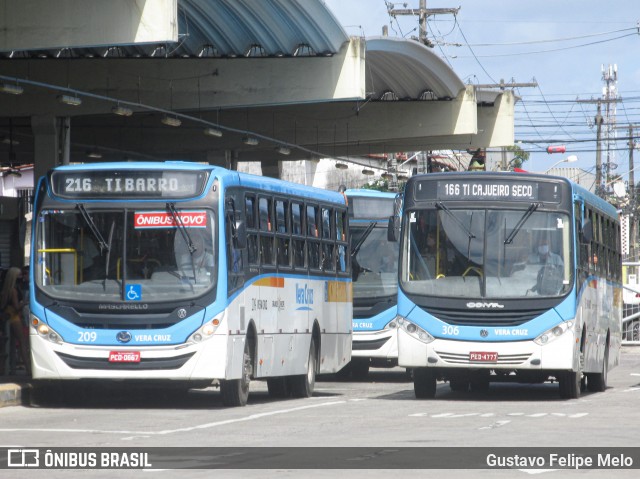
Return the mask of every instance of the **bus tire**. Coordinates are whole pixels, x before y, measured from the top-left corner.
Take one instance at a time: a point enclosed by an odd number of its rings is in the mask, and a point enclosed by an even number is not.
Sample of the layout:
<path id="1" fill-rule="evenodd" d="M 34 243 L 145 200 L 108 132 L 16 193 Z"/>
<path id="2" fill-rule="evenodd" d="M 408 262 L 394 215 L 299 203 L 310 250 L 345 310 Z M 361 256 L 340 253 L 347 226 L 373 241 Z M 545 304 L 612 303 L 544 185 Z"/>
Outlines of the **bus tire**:
<path id="1" fill-rule="evenodd" d="M 416 399 L 434 399 L 436 392 L 436 374 L 432 369 L 426 368 L 413 368 L 414 388 Z"/>
<path id="2" fill-rule="evenodd" d="M 317 365 L 317 349 L 315 337 L 312 336 L 307 364 L 307 373 L 302 375 L 290 376 L 289 383 L 291 394 L 294 398 L 307 398 L 312 396 L 315 385 L 315 380 Z"/>
<path id="3" fill-rule="evenodd" d="M 245 342 L 243 358 L 242 376 L 240 379 L 224 380 L 220 381 L 221 392 L 224 406 L 229 407 L 238 407 L 247 405 L 249 393 L 249 387 L 251 379 L 251 375 L 253 370 L 252 358 L 248 338 Z"/>
<path id="4" fill-rule="evenodd" d="M 267 384 L 269 396 L 273 398 L 285 398 L 290 396 L 289 384 L 286 377 L 273 377 L 267 379 Z"/>
<path id="5" fill-rule="evenodd" d="M 564 399 L 576 399 L 580 397 L 582 386 L 582 376 L 581 371 L 562 371 L 558 376 L 560 396 Z"/>
<path id="6" fill-rule="evenodd" d="M 587 374 L 587 387 L 589 391 L 594 392 L 602 392 L 606 390 L 607 386 L 608 371 L 609 355 L 609 348 L 607 343 L 605 348 L 603 360 L 602 365 L 602 369 L 600 373 L 593 373 Z"/>

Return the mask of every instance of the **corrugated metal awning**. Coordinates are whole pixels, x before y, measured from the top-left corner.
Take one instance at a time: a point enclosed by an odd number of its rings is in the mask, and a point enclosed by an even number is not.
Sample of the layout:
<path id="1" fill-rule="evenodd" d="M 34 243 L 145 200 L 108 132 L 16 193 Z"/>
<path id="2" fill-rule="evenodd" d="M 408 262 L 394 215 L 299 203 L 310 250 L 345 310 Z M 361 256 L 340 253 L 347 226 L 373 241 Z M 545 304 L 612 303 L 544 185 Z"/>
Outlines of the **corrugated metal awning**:
<path id="1" fill-rule="evenodd" d="M 178 0 L 178 25 L 179 39 L 178 43 L 125 45 L 108 45 L 97 47 L 14 52 L 6 52 L 13 58 L 36 57 L 61 58 L 113 57 L 124 58 L 165 57 L 256 57 L 328 56 L 337 53 L 349 37 L 322 0 Z"/>

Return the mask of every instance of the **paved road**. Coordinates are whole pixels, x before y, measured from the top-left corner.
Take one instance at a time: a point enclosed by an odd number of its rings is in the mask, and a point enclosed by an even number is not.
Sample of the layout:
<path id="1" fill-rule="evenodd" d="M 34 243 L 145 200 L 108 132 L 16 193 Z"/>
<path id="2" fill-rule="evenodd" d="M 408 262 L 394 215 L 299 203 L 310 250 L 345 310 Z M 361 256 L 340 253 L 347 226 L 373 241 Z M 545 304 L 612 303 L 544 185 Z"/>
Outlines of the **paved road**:
<path id="1" fill-rule="evenodd" d="M 464 464 L 464 446 L 502 447 L 589 447 L 600 448 L 640 446 L 640 347 L 623 349 L 622 364 L 609 375 L 609 388 L 603 393 L 585 393 L 578 400 L 561 400 L 555 384 L 528 385 L 496 384 L 485 394 L 452 392 L 447 384 L 439 384 L 436 400 L 415 400 L 412 384 L 402 370 L 372 370 L 366 381 L 344 382 L 332 377 L 321 378 L 316 384 L 316 393 L 309 399 L 271 400 L 262 381 L 253 383 L 248 407 L 224 409 L 217 389 L 168 394 L 158 391 L 134 391 L 118 387 L 96 388 L 72 405 L 53 402 L 45 406 L 14 406 L 0 409 L 0 447 L 168 447 L 200 446 L 285 447 L 361 446 L 378 448 L 447 447 Z M 153 471 L 135 471 L 136 477 L 286 477 L 389 477 L 389 471 L 299 471 L 284 467 L 274 470 L 251 471 L 200 471 Z M 439 471 L 421 471 L 419 475 L 436 474 L 440 477 L 481 477 L 525 477 L 535 472 L 521 467 L 513 470 Z M 545 479 L 579 473 L 597 477 L 637 477 L 640 472 L 636 470 L 547 471 L 542 474 Z M 13 471 L 0 471 L 1 477 L 73 477 L 78 471 Z M 133 471 L 90 471 L 86 477 L 132 477 Z"/>

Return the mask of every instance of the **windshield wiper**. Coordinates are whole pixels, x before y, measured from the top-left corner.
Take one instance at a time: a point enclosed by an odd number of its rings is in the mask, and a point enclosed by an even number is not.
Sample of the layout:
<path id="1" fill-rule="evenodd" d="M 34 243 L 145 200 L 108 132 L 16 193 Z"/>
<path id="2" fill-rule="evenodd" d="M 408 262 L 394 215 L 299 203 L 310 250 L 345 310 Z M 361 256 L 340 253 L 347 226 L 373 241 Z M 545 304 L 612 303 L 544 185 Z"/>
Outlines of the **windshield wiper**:
<path id="1" fill-rule="evenodd" d="M 104 250 L 109 251 L 110 249 L 109 244 L 105 240 L 91 217 L 86 210 L 85 205 L 78 203 L 76 206 L 80 212 L 83 218 L 87 224 L 91 232 L 96 239 L 100 248 L 101 255 Z"/>
<path id="2" fill-rule="evenodd" d="M 532 203 L 527 210 L 522 216 L 514 228 L 504 241 L 504 245 L 511 244 L 520 230 L 524 224 L 528 219 L 537 209 L 541 205 L 538 203 Z"/>
<path id="3" fill-rule="evenodd" d="M 464 223 L 445 205 L 441 202 L 436 204 L 437 209 L 445 211 L 460 227 L 467 235 L 469 239 L 475 239 L 476 237 Z"/>
<path id="4" fill-rule="evenodd" d="M 367 227 L 358 241 L 353 247 L 351 250 L 351 256 L 352 258 L 356 256 L 359 251 L 359 250 L 376 225 L 376 222 L 371 222 Z"/>
<path id="5" fill-rule="evenodd" d="M 196 272 L 194 258 L 194 254 L 197 249 L 190 236 L 189 233 L 183 223 L 181 218 L 176 209 L 174 203 L 167 203 L 166 206 L 172 217 L 177 228 L 180 232 L 187 246 L 190 255 L 191 267 L 192 265 L 194 284 L 196 281 Z"/>
<path id="6" fill-rule="evenodd" d="M 472 232 L 449 208 L 441 202 L 435 204 L 437 209 L 445 211 L 463 231 L 467 234 L 468 238 L 468 242 L 467 261 L 470 261 L 471 251 L 470 253 L 471 240 L 477 238 Z M 473 212 L 471 218 L 471 222 L 473 218 Z"/>

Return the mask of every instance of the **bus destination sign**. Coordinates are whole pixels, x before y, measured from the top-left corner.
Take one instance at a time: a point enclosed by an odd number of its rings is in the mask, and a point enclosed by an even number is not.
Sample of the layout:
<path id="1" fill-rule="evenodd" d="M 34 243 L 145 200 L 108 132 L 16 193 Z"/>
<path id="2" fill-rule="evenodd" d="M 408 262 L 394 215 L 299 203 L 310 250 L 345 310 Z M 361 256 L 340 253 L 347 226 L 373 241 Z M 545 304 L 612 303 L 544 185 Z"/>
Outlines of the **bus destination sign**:
<path id="1" fill-rule="evenodd" d="M 115 171 L 109 170 L 88 170 L 86 171 L 53 171 L 51 179 L 53 193 L 58 196 L 66 198 L 151 198 L 180 199 L 194 197 L 202 193 L 207 177 L 207 173 L 200 171 L 170 170 L 144 170 L 140 171 L 126 170 Z"/>
<path id="2" fill-rule="evenodd" d="M 437 181 L 437 199 L 444 200 L 473 201 L 477 200 L 516 201 L 523 201 L 530 202 L 538 200 L 538 183 L 526 181 L 508 181 L 473 179 L 461 180 L 451 179 L 453 180 Z"/>

